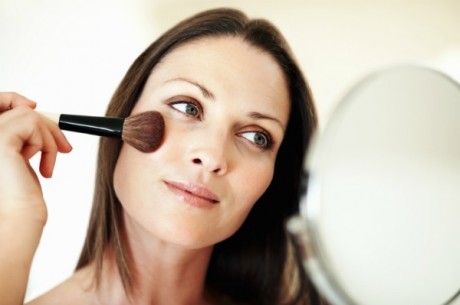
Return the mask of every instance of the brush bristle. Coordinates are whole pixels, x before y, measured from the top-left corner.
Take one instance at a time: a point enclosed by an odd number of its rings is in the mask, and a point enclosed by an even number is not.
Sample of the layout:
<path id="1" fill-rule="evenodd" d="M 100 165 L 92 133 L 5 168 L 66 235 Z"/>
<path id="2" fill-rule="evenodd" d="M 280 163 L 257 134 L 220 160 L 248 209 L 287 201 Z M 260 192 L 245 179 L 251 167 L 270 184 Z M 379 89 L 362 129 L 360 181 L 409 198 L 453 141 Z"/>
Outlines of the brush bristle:
<path id="1" fill-rule="evenodd" d="M 126 118 L 124 121 L 122 136 L 123 141 L 142 152 L 153 152 L 159 147 L 162 141 L 164 132 L 164 120 L 161 114 L 156 111 L 149 111 L 141 113 Z"/>

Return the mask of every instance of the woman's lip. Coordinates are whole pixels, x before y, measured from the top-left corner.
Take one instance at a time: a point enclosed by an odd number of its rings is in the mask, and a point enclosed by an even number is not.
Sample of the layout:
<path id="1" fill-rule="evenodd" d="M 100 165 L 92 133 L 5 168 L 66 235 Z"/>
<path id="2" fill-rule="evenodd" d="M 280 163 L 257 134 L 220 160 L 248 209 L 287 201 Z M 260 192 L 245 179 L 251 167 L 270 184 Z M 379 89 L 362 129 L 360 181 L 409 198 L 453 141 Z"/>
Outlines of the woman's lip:
<path id="1" fill-rule="evenodd" d="M 220 202 L 219 197 L 206 188 L 196 184 L 190 183 L 186 183 L 170 181 L 164 181 L 168 187 L 172 188 L 190 195 L 198 198 L 199 199 L 207 201 L 211 203 L 216 204 Z"/>

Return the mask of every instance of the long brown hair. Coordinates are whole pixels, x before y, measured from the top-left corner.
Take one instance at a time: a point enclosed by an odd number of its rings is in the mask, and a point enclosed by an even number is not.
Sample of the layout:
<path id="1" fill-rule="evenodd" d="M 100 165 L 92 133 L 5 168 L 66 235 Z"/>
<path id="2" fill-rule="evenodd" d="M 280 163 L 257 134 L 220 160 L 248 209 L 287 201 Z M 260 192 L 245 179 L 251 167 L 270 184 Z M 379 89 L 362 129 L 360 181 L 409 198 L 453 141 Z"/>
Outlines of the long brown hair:
<path id="1" fill-rule="evenodd" d="M 129 69 L 113 96 L 106 114 L 110 116 L 128 117 L 138 99 L 151 72 L 159 61 L 169 52 L 181 44 L 204 37 L 229 36 L 237 36 L 257 48 L 271 55 L 282 68 L 289 88 L 291 104 L 291 111 L 285 136 L 278 153 L 273 180 L 269 187 L 256 204 L 239 230 L 232 236 L 216 245 L 211 258 L 206 281 L 208 289 L 236 303 L 265 304 L 318 304 L 318 296 L 312 287 L 302 267 L 297 250 L 292 244 L 285 227 L 286 220 L 298 212 L 300 195 L 304 175 L 302 171 L 303 160 L 311 135 L 317 124 L 317 118 L 310 91 L 302 74 L 296 63 L 284 38 L 272 24 L 262 19 L 249 19 L 240 11 L 232 9 L 215 9 L 200 13 L 179 23 L 151 44 L 135 61 Z M 113 174 L 122 143 L 117 140 L 104 138 L 100 141 L 94 199 L 88 231 L 77 269 L 94 262 L 96 269 L 96 283 L 100 279 L 104 251 L 110 246 L 113 250 L 117 266 L 127 293 L 131 292 L 135 282 L 128 243 L 124 234 L 122 207 L 114 192 L 113 183 Z M 288 300 L 284 302 L 286 291 L 292 283 L 296 283 L 295 289 L 290 291 Z M 294 271 L 289 278 L 285 276 L 288 264 Z"/>

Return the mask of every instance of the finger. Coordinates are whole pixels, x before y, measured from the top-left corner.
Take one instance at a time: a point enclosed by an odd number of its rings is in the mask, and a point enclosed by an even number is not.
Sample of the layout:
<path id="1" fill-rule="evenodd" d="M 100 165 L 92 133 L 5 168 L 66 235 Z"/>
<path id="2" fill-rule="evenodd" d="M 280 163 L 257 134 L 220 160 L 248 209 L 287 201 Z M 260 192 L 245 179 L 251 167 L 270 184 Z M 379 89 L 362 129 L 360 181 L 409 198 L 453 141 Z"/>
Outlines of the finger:
<path id="1" fill-rule="evenodd" d="M 55 123 L 50 120 L 46 118 L 45 119 L 46 123 L 57 146 L 57 150 L 62 153 L 67 153 L 71 151 L 73 149 L 71 145 L 68 141 L 61 129 Z"/>
<path id="2" fill-rule="evenodd" d="M 52 135 L 50 131 L 45 128 L 40 128 L 40 131 L 29 139 L 29 143 L 22 148 L 21 154 L 25 160 L 29 160 L 39 152 L 41 152 L 39 167 L 40 174 L 46 178 L 51 178 L 53 173 L 56 161 L 58 150 L 57 146 Z"/>
<path id="3" fill-rule="evenodd" d="M 29 159 L 39 151 L 48 149 L 56 150 L 65 153 L 72 151 L 72 147 L 63 133 L 60 129 L 57 124 L 33 111 L 29 108 L 24 106 L 20 106 L 2 115 L 3 124 L 0 124 L 0 130 L 2 126 L 11 128 L 13 127 L 17 136 L 12 138 L 14 145 L 23 156 L 25 159 Z M 48 146 L 47 143 L 52 143 L 52 146 Z M 5 129 L 5 134 L 9 133 Z"/>
<path id="4" fill-rule="evenodd" d="M 58 150 L 58 146 L 52 133 L 48 126 L 44 125 L 40 126 L 40 133 L 42 140 L 43 145 L 41 149 L 41 155 L 39 169 L 42 176 L 46 178 L 50 178 L 54 170 L 54 167 Z"/>
<path id="5" fill-rule="evenodd" d="M 25 157 L 29 158 L 39 150 L 40 150 L 43 144 L 42 138 L 40 133 L 42 124 L 44 126 L 42 119 L 33 111 L 29 107 L 21 106 L 15 109 L 8 111 L 0 116 L 0 129 L 2 129 L 1 135 L 7 143 L 10 143 L 10 147 L 15 149 L 18 152 L 24 152 Z"/>
<path id="6" fill-rule="evenodd" d="M 51 178 L 53 173 L 56 161 L 57 155 L 57 151 L 55 150 L 53 151 L 42 151 L 40 161 L 39 170 L 41 174 L 44 178 Z"/>
<path id="7" fill-rule="evenodd" d="M 42 176 L 46 178 L 50 178 L 54 170 L 57 154 L 57 146 L 51 133 L 46 127 L 39 127 L 37 132 L 30 137 L 27 145 L 23 147 L 23 149 L 21 153 L 24 159 L 28 160 L 34 156 L 39 152 L 41 152 L 39 167 L 39 170 Z"/>
<path id="8" fill-rule="evenodd" d="M 29 160 L 30 159 L 38 153 L 41 149 L 41 143 L 38 143 L 36 142 L 32 144 L 28 144 L 24 146 L 21 152 L 21 154 L 25 160 Z"/>
<path id="9" fill-rule="evenodd" d="M 53 151 L 62 153 L 66 153 L 70 152 L 73 148 L 62 131 L 55 123 L 45 119 L 45 126 L 47 133 L 43 136 L 46 141 L 42 144 L 41 142 L 35 144 L 40 145 L 41 151 L 47 151 L 51 147 Z M 30 154 L 34 154 L 38 152 L 34 147 L 30 147 L 29 150 Z M 46 143 L 52 143 L 52 146 L 47 146 Z"/>
<path id="10" fill-rule="evenodd" d="M 39 170 L 43 177 L 48 178 L 52 176 L 54 169 L 58 152 L 66 153 L 71 151 L 72 147 L 59 127 L 53 122 L 41 116 L 36 112 L 25 106 L 21 105 L 2 115 L 2 121 L 1 125 L 5 127 L 5 136 L 10 132 L 13 134 L 5 141 L 11 143 L 12 147 L 16 147 L 16 151 L 20 153 L 25 160 L 27 161 L 39 152 L 41 152 Z M 8 133 L 7 129 L 11 130 Z"/>
<path id="11" fill-rule="evenodd" d="M 35 109 L 37 103 L 21 95 L 14 92 L 2 92 L 4 93 L 0 93 L 0 112 L 2 112 L 16 107 L 22 105 Z"/>
<path id="12" fill-rule="evenodd" d="M 34 115 L 35 111 L 30 107 L 25 105 L 17 105 L 13 108 L 4 110 L 3 113 L 0 108 L 0 118 L 2 122 L 3 123 L 7 124 L 11 124 L 18 125 L 17 121 L 22 119 L 31 115 Z M 34 117 L 33 121 L 34 123 L 36 119 Z M 16 123 L 11 123 L 11 122 L 15 122 Z"/>
<path id="13" fill-rule="evenodd" d="M 68 141 L 63 133 L 55 123 L 45 119 L 45 123 L 43 127 L 41 132 L 43 140 L 43 146 L 40 151 L 42 151 L 40 161 L 39 170 L 42 176 L 46 178 L 51 178 L 54 171 L 55 166 L 58 152 L 67 153 L 71 151 L 72 147 Z"/>

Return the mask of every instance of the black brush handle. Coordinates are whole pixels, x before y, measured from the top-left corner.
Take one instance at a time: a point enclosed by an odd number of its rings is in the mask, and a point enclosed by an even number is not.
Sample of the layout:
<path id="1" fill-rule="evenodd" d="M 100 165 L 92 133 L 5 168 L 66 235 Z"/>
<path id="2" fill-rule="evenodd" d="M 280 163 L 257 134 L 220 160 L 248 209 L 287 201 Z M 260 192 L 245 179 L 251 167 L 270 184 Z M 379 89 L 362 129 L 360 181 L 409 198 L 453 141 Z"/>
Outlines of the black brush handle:
<path id="1" fill-rule="evenodd" d="M 120 118 L 111 117 L 107 117 L 87 116 L 79 115 L 61 114 L 59 120 L 59 125 L 60 129 L 64 130 L 77 132 L 100 136 L 115 137 L 121 137 L 124 123 L 124 119 Z"/>

